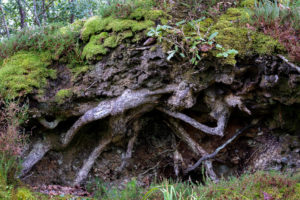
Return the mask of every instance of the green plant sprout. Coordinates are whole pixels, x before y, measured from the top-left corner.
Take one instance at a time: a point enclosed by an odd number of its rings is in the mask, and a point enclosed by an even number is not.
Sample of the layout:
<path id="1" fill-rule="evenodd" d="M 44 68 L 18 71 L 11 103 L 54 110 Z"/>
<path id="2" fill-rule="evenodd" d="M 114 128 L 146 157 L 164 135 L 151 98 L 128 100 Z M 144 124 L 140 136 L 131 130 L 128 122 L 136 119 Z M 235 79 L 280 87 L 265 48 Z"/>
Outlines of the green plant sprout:
<path id="1" fill-rule="evenodd" d="M 207 33 L 203 35 L 200 31 L 200 22 L 206 18 L 202 16 L 202 18 L 195 20 L 188 21 L 184 20 L 178 22 L 173 26 L 163 25 L 159 25 L 155 28 L 151 28 L 147 35 L 148 36 L 157 38 L 159 42 L 166 42 L 171 45 L 171 50 L 167 51 L 168 56 L 167 59 L 169 62 L 177 53 L 183 58 L 188 58 L 190 63 L 196 66 L 202 58 L 202 53 L 206 52 L 214 48 L 222 52 L 218 53 L 216 57 L 227 57 L 230 55 L 235 55 L 239 52 L 234 49 L 227 50 L 220 45 L 215 42 L 218 32 L 214 32 L 210 34 Z M 184 29 L 188 28 L 192 30 L 189 35 L 185 35 Z"/>

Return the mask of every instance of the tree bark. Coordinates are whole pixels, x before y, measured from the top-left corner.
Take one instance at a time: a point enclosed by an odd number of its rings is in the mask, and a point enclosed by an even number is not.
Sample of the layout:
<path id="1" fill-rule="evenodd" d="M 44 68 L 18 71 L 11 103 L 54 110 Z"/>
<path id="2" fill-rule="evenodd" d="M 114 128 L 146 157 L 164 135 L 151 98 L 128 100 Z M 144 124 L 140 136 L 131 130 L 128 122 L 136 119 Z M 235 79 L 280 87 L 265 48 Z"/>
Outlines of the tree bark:
<path id="1" fill-rule="evenodd" d="M 73 23 L 74 21 L 75 16 L 73 12 L 74 10 L 74 0 L 69 0 L 69 4 L 71 4 L 70 17 L 70 21 L 68 22 Z"/>
<path id="2" fill-rule="evenodd" d="M 5 13 L 2 6 L 2 1 L 0 0 L 0 10 L 2 14 L 2 20 L 4 27 L 6 31 L 7 36 L 9 39 L 10 35 L 9 30 L 7 22 L 5 18 Z"/>
<path id="3" fill-rule="evenodd" d="M 47 20 L 46 11 L 45 4 L 45 0 L 42 0 L 42 15 L 43 23 L 45 24 Z"/>
<path id="4" fill-rule="evenodd" d="M 21 29 L 25 29 L 23 28 L 27 27 L 26 18 L 26 13 L 22 5 L 22 4 L 21 0 L 16 0 L 17 5 L 18 3 L 18 8 L 20 16 L 20 23 Z"/>
<path id="5" fill-rule="evenodd" d="M 33 12 L 35 20 L 35 22 L 38 26 L 42 26 L 41 25 L 39 18 L 37 14 L 37 5 L 36 0 L 33 0 Z"/>

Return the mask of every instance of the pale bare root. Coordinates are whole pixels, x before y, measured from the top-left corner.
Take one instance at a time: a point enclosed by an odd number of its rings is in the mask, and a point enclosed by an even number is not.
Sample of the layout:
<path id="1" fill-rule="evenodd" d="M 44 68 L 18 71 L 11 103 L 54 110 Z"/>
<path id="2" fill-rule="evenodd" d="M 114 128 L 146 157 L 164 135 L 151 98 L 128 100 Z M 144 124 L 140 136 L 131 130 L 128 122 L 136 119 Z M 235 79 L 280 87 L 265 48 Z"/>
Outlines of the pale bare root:
<path id="1" fill-rule="evenodd" d="M 73 138 L 80 129 L 80 128 L 89 123 L 93 121 L 99 120 L 111 115 L 111 116 L 115 116 L 121 114 L 127 110 L 132 109 L 145 104 L 152 104 L 157 101 L 162 94 L 170 93 L 174 91 L 176 87 L 170 85 L 169 87 L 152 91 L 145 89 L 139 90 L 137 91 L 127 90 L 120 96 L 111 100 L 106 101 L 102 101 L 98 106 L 88 111 L 74 123 L 74 124 L 61 139 L 62 146 L 65 147 L 71 142 Z"/>
<path id="2" fill-rule="evenodd" d="M 123 161 L 121 165 L 121 169 L 124 169 L 122 168 L 126 167 L 127 164 L 126 164 L 129 158 L 130 159 L 132 157 L 132 153 L 134 144 L 138 135 L 137 133 L 135 134 L 134 135 L 130 140 L 129 139 L 127 150 L 125 156 L 121 159 L 123 159 Z"/>
<path id="3" fill-rule="evenodd" d="M 41 160 L 44 156 L 51 148 L 52 147 L 50 143 L 46 140 L 44 141 L 38 141 L 34 144 L 32 149 L 28 155 L 26 157 L 23 163 L 22 164 L 22 169 L 20 175 L 20 177 L 22 177 L 31 170 L 34 165 Z"/>
<path id="4" fill-rule="evenodd" d="M 102 139 L 101 138 L 98 145 L 93 151 L 90 155 L 88 159 L 84 162 L 84 164 L 78 173 L 74 182 L 73 185 L 78 185 L 84 180 L 87 178 L 88 174 L 90 171 L 96 160 L 108 145 L 111 143 L 112 139 L 110 136 Z"/>
<path id="5" fill-rule="evenodd" d="M 57 127 L 57 126 L 61 121 L 61 119 L 56 119 L 52 121 L 48 121 L 44 118 L 39 118 L 38 120 L 40 124 L 42 124 L 45 128 L 49 129 L 53 129 Z"/>
<path id="6" fill-rule="evenodd" d="M 174 134 L 172 134 L 172 149 L 174 150 L 173 155 L 174 168 L 174 172 L 176 176 L 177 177 L 178 177 L 181 171 L 183 162 L 183 159 L 181 154 L 177 148 L 177 146 L 176 139 Z"/>
<path id="7" fill-rule="evenodd" d="M 66 148 L 82 127 L 91 122 L 110 117 L 110 126 L 109 135 L 103 136 L 98 145 L 91 153 L 88 159 L 84 163 L 74 180 L 74 185 L 80 184 L 83 180 L 87 178 L 89 172 L 97 159 L 108 145 L 125 136 L 128 130 L 134 131 L 128 143 L 127 151 L 123 157 L 121 165 L 118 171 L 122 171 L 127 164 L 132 155 L 134 144 L 137 138 L 140 126 L 138 118 L 156 107 L 159 99 L 165 94 L 173 94 L 168 102 L 174 108 L 190 108 L 195 102 L 192 91 L 188 84 L 179 84 L 179 86 L 171 85 L 165 88 L 152 91 L 145 89 L 135 91 L 131 90 L 125 90 L 121 96 L 109 100 L 103 101 L 94 108 L 89 110 L 75 122 L 67 132 L 61 136 L 59 145 L 51 145 L 51 143 L 41 142 L 37 142 L 34 146 L 32 150 L 25 159 L 23 165 L 22 176 L 31 170 L 32 167 L 50 150 L 55 148 L 60 150 Z M 230 107 L 238 106 L 240 109 L 250 113 L 250 111 L 243 105 L 240 97 L 232 96 L 225 99 L 219 97 L 213 92 L 208 94 L 205 100 L 207 105 L 211 108 L 211 116 L 217 120 L 217 127 L 210 127 L 200 123 L 194 119 L 182 113 L 168 110 L 159 106 L 158 110 L 172 117 L 167 122 L 176 135 L 180 138 L 199 156 L 205 157 L 208 153 L 194 140 L 190 136 L 178 122 L 176 118 L 189 124 L 202 132 L 212 135 L 223 136 L 230 114 Z M 203 161 L 209 177 L 216 182 L 218 181 L 217 177 L 213 170 L 211 160 L 207 159 Z M 182 160 L 180 153 L 175 151 L 174 156 L 174 165 L 175 175 L 179 174 L 180 163 Z M 60 120 L 55 120 L 51 122 L 41 119 L 40 123 L 48 129 L 54 129 L 58 124 Z M 133 129 L 127 128 L 133 123 Z"/>
<path id="8" fill-rule="evenodd" d="M 87 178 L 89 172 L 94 164 L 96 160 L 101 154 L 106 146 L 113 142 L 117 142 L 125 136 L 131 121 L 133 121 L 133 128 L 128 130 L 133 130 L 133 137 L 129 140 L 128 145 L 127 151 L 124 158 L 122 158 L 122 163 L 118 171 L 123 169 L 126 165 L 128 161 L 132 156 L 132 150 L 140 129 L 140 125 L 139 120 L 133 120 L 141 115 L 146 112 L 153 108 L 152 106 L 145 106 L 144 108 L 133 110 L 125 116 L 121 115 L 111 117 L 109 122 L 110 126 L 109 135 L 99 141 L 99 144 L 93 151 L 90 155 L 87 161 L 85 161 L 83 166 L 77 175 L 73 185 L 77 185 L 81 184 L 81 182 Z"/>
<path id="9" fill-rule="evenodd" d="M 42 159 L 45 154 L 50 150 L 54 148 L 59 150 L 63 149 L 67 147 L 74 137 L 82 127 L 91 122 L 105 118 L 109 116 L 116 116 L 120 115 L 122 116 L 125 111 L 141 107 L 140 110 L 133 115 L 128 117 L 126 117 L 125 121 L 129 121 L 149 110 L 153 109 L 153 105 L 157 103 L 159 98 L 163 95 L 172 93 L 178 89 L 178 85 L 170 85 L 164 88 L 152 91 L 147 89 L 143 89 L 135 91 L 129 89 L 124 91 L 122 95 L 118 97 L 114 98 L 110 100 L 103 101 L 96 107 L 87 111 L 84 115 L 79 118 L 66 133 L 61 135 L 60 141 L 60 145 L 53 145 L 46 143 L 37 143 L 29 154 L 25 159 L 23 167 L 22 175 L 25 175 L 38 161 Z M 52 129 L 56 128 L 60 120 L 56 120 L 49 122 L 44 119 L 40 119 L 39 122 L 48 129 Z M 176 93 L 174 98 L 179 98 L 180 95 Z M 80 182 L 81 178 L 75 179 Z M 84 169 L 81 173 L 86 173 Z M 93 155 L 97 153 L 96 149 Z M 83 168 L 88 169 L 88 166 Z M 79 177 L 84 177 L 80 175 Z M 92 161 L 93 159 L 89 160 Z"/>
<path id="10" fill-rule="evenodd" d="M 229 144 L 233 141 L 241 134 L 246 130 L 255 125 L 251 124 L 247 126 L 246 126 L 238 131 L 229 139 L 223 144 L 219 147 L 212 153 L 201 157 L 194 165 L 188 168 L 184 171 L 185 174 L 189 173 L 189 172 L 194 170 L 203 162 L 205 162 L 212 159 L 213 158 L 223 149 Z"/>
<path id="11" fill-rule="evenodd" d="M 229 117 L 229 110 L 226 110 L 222 113 L 220 115 L 217 120 L 217 127 L 212 128 L 200 123 L 194 119 L 184 114 L 179 112 L 175 112 L 168 110 L 160 107 L 156 109 L 167 114 L 177 119 L 179 119 L 189 124 L 195 128 L 203 132 L 211 135 L 224 136 L 224 131 L 226 127 L 227 122 Z"/>
<path id="12" fill-rule="evenodd" d="M 132 151 L 133 151 L 134 144 L 136 141 L 138 135 L 138 131 L 136 130 L 135 130 L 133 135 L 130 139 L 127 146 L 127 150 L 125 154 L 125 155 L 122 156 L 122 161 L 121 165 L 118 169 L 117 171 L 121 172 L 126 166 L 127 168 L 128 162 L 128 160 L 131 159 L 132 155 Z"/>
<path id="13" fill-rule="evenodd" d="M 186 143 L 196 155 L 200 156 L 204 156 L 208 154 L 194 139 L 192 139 L 182 126 L 181 126 L 177 120 L 170 118 L 167 123 L 168 126 L 172 129 L 174 133 Z M 205 169 L 206 167 L 206 172 L 211 180 L 215 182 L 218 182 L 218 178 L 213 169 L 211 161 L 207 160 L 208 161 L 204 163 Z"/>

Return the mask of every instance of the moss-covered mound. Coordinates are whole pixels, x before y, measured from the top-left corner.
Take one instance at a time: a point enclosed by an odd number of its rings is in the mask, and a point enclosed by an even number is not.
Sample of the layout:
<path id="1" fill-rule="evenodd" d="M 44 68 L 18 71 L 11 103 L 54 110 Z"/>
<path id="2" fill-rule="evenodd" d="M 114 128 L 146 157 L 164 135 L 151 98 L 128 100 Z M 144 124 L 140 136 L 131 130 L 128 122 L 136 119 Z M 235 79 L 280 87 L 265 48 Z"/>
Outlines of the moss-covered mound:
<path id="1" fill-rule="evenodd" d="M 55 78 L 55 70 L 50 69 L 46 68 L 51 64 L 51 56 L 46 52 L 42 53 L 32 52 L 26 52 L 22 51 L 17 53 L 11 57 L 4 60 L 3 64 L 0 68 L 0 91 L 2 95 L 11 98 L 15 98 L 19 96 L 27 94 L 33 91 L 34 88 L 40 88 L 45 86 L 48 77 Z"/>
<path id="2" fill-rule="evenodd" d="M 107 54 L 109 48 L 114 48 L 118 46 L 124 40 L 128 38 L 133 38 L 133 41 L 137 41 L 139 37 L 137 33 L 141 31 L 146 30 L 152 27 L 157 23 L 167 23 L 169 16 L 161 10 L 147 10 L 139 8 L 134 11 L 131 14 L 127 19 L 120 19 L 112 17 L 101 18 L 97 16 L 93 17 L 86 21 L 81 32 L 81 39 L 85 42 L 89 43 L 84 47 L 82 55 L 88 60 L 100 60 L 102 55 Z"/>
<path id="3" fill-rule="evenodd" d="M 253 1 L 245 1 L 240 5 L 245 7 L 235 8 L 230 8 L 222 15 L 216 19 L 208 18 L 202 21 L 197 23 L 197 27 L 199 27 L 199 31 L 188 24 L 185 24 L 183 29 L 184 31 L 184 35 L 194 39 L 187 40 L 192 42 L 196 41 L 197 43 L 197 38 L 201 38 L 202 42 L 199 45 L 207 45 L 210 39 L 207 38 L 212 35 L 217 35 L 210 41 L 214 44 L 209 44 L 209 48 L 214 57 L 221 57 L 223 56 L 216 56 L 219 54 L 225 52 L 229 50 L 235 50 L 238 52 L 237 57 L 243 58 L 247 56 L 260 55 L 270 55 L 278 53 L 281 53 L 285 51 L 284 47 L 275 39 L 260 32 L 253 27 L 251 27 L 248 23 L 250 19 L 250 16 L 247 11 L 248 7 L 251 7 Z M 236 65 L 236 54 L 232 53 L 227 55 L 222 58 L 222 64 Z M 215 48 L 217 45 L 223 48 Z M 191 43 L 187 45 L 192 46 Z M 206 51 L 203 53 L 207 55 Z M 200 52 L 201 54 L 201 47 Z"/>
<path id="4" fill-rule="evenodd" d="M 225 14 L 221 16 L 215 24 L 211 27 L 211 32 L 218 32 L 218 35 L 216 37 L 216 43 L 220 44 L 226 49 L 236 49 L 239 53 L 240 57 L 250 56 L 256 54 L 265 54 L 269 55 L 278 52 L 284 51 L 284 49 L 279 42 L 271 37 L 264 34 L 248 28 L 245 25 L 249 19 L 249 15 L 244 8 L 229 8 Z M 230 64 L 235 64 L 235 61 L 233 57 L 231 59 L 230 57 L 224 61 Z"/>

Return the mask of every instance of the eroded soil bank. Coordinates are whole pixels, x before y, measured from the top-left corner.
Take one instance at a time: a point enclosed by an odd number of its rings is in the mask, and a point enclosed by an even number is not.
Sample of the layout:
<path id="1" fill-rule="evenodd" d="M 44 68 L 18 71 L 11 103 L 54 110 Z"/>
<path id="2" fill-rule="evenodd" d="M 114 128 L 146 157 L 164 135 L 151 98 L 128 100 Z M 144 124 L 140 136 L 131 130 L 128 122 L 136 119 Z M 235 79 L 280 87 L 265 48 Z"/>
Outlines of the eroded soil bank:
<path id="1" fill-rule="evenodd" d="M 171 16 L 160 10 L 136 10 L 126 19 L 94 17 L 85 21 L 80 21 L 58 30 L 61 37 L 68 31 L 74 31 L 74 35 L 79 42 L 80 59 L 71 51 L 53 53 L 20 51 L 5 59 L 0 70 L 0 85 L 5 88 L 12 88 L 12 97 L 27 98 L 29 103 L 29 121 L 25 128 L 31 135 L 29 144 L 22 156 L 23 160 L 21 177 L 24 182 L 34 186 L 43 185 L 57 185 L 78 186 L 97 178 L 109 184 L 120 185 L 136 177 L 140 186 L 147 186 L 154 180 L 173 179 L 201 181 L 204 174 L 215 182 L 221 177 L 241 174 L 246 171 L 267 170 L 297 171 L 300 166 L 299 110 L 300 106 L 300 68 L 286 59 L 283 55 L 285 51 L 278 41 L 246 26 L 243 20 L 247 19 L 247 14 L 243 7 L 229 9 L 217 19 L 207 19 L 190 26 L 186 24 L 171 28 L 162 25 L 171 24 Z M 201 38 L 199 44 L 193 47 L 197 54 L 191 51 L 182 57 L 166 38 L 177 40 L 185 47 Z M 202 160 L 201 166 L 193 168 L 198 160 L 211 154 L 217 150 L 217 154 L 209 159 Z M 24 71 L 20 74 L 9 70 L 16 68 Z M 161 29 L 149 29 L 160 25 Z M 176 51 L 170 58 L 170 51 Z M 246 127 L 245 131 L 237 132 Z M 6 90 L 2 95 L 8 95 Z"/>

